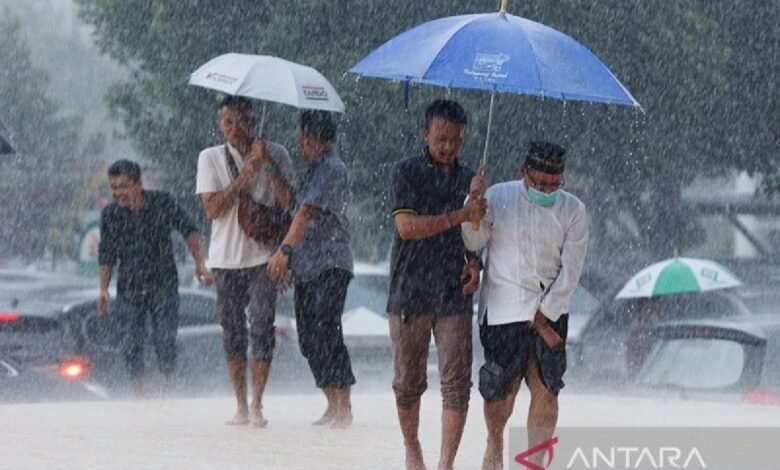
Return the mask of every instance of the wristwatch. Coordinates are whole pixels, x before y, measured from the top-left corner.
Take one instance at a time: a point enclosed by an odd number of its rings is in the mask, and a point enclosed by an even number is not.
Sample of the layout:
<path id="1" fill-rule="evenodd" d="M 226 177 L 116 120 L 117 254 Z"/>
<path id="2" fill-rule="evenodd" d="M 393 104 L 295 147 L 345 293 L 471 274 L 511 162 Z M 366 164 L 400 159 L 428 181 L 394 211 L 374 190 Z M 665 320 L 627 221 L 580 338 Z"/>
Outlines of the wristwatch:
<path id="1" fill-rule="evenodd" d="M 281 253 L 289 258 L 292 254 L 292 248 L 293 247 L 288 244 L 284 244 L 280 245 L 279 250 Z"/>

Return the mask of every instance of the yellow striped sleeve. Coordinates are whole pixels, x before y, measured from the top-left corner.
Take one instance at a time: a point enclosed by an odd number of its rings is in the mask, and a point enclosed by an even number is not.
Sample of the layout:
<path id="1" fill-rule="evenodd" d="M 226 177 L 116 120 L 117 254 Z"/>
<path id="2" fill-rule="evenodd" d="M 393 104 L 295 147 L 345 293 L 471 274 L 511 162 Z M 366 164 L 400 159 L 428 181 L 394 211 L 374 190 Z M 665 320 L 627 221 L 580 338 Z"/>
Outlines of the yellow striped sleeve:
<path id="1" fill-rule="evenodd" d="M 401 208 L 403 209 L 398 209 L 394 211 L 392 215 L 394 216 L 400 214 L 410 214 L 417 215 L 417 212 L 411 209 L 405 209 Z"/>

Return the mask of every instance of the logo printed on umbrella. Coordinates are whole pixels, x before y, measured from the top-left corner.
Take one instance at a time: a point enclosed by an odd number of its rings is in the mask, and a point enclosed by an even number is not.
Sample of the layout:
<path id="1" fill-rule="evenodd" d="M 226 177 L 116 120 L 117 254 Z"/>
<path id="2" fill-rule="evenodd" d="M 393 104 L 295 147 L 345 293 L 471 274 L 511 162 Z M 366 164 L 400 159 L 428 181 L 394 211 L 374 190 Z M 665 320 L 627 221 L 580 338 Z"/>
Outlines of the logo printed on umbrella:
<path id="1" fill-rule="evenodd" d="M 329 97 L 327 92 L 324 87 L 316 86 L 307 86 L 302 86 L 302 91 L 305 99 L 313 101 L 328 101 Z"/>
<path id="2" fill-rule="evenodd" d="M 209 72 L 206 76 L 206 80 L 213 80 L 213 81 L 230 85 L 237 81 L 237 78 L 219 73 L 215 72 Z"/>
<path id="3" fill-rule="evenodd" d="M 702 268 L 700 273 L 702 277 L 709 279 L 715 282 L 719 281 L 718 280 L 718 272 L 715 270 L 708 268 L 704 267 L 706 268 Z"/>
<path id="4" fill-rule="evenodd" d="M 647 285 L 647 284 L 651 282 L 652 278 L 651 274 L 648 273 L 636 279 L 636 285 L 638 289 L 640 289 Z"/>
<path id="5" fill-rule="evenodd" d="M 477 53 L 472 65 L 472 69 L 465 69 L 464 74 L 485 79 L 505 79 L 509 75 L 506 73 L 502 73 L 503 65 L 511 59 L 511 56 L 504 54 Z"/>

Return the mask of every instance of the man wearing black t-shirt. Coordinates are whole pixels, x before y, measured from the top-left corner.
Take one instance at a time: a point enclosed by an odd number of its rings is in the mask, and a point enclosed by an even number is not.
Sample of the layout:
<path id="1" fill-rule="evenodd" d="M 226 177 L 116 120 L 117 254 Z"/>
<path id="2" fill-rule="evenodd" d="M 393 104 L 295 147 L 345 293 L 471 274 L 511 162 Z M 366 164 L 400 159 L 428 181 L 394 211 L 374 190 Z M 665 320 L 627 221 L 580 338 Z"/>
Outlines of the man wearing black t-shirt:
<path id="1" fill-rule="evenodd" d="M 153 341 L 160 371 L 164 377 L 164 392 L 169 391 L 176 358 L 176 339 L 179 311 L 178 276 L 172 249 L 171 231 L 176 230 L 184 237 L 194 259 L 198 280 L 207 284 L 213 280 L 202 259 L 197 230 L 191 219 L 168 193 L 143 189 L 139 164 L 128 160 L 120 160 L 109 166 L 108 175 L 114 201 L 103 209 L 101 217 L 99 253 L 100 275 L 100 293 L 97 303 L 98 316 L 105 317 L 109 313 L 106 308 L 110 299 L 109 286 L 114 266 L 119 263 L 116 301 L 110 311 L 120 332 L 120 345 L 136 397 L 143 395 L 144 354 L 143 348 L 146 337 L 146 317 L 151 319 Z"/>
<path id="2" fill-rule="evenodd" d="M 406 158 L 396 164 L 393 174 L 391 203 L 396 230 L 392 251 L 390 288 L 388 306 L 390 328 L 393 350 L 394 378 L 393 383 L 399 420 L 406 450 L 406 469 L 425 469 L 418 436 L 420 397 L 426 388 L 427 356 L 432 332 L 436 342 L 443 400 L 440 469 L 452 468 L 466 418 L 471 385 L 472 343 L 472 295 L 478 287 L 480 263 L 478 258 L 467 250 L 461 237 L 460 223 L 479 220 L 485 211 L 484 199 L 473 198 L 464 206 L 474 172 L 459 163 L 458 156 L 464 139 L 467 117 L 462 107 L 454 101 L 437 100 L 427 107 L 423 135 L 427 146 L 417 154 Z"/>

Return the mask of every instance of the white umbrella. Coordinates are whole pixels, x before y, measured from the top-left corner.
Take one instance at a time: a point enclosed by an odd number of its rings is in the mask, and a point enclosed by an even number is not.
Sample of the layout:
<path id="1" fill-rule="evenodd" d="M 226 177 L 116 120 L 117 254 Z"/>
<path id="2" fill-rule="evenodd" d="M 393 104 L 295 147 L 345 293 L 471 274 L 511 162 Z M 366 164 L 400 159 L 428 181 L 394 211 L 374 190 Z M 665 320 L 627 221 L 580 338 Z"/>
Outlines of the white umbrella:
<path id="1" fill-rule="evenodd" d="M 206 63 L 191 74 L 189 84 L 216 90 L 229 94 L 290 105 L 299 108 L 339 112 L 344 113 L 344 105 L 335 89 L 323 75 L 313 68 L 271 56 L 229 53 L 218 56 Z"/>
<path id="2" fill-rule="evenodd" d="M 742 285 L 739 279 L 725 267 L 713 261 L 701 259 L 674 257 L 674 258 L 659 262 L 645 268 L 631 278 L 615 298 L 648 298 L 687 293 L 701 292 L 734 287 Z"/>

